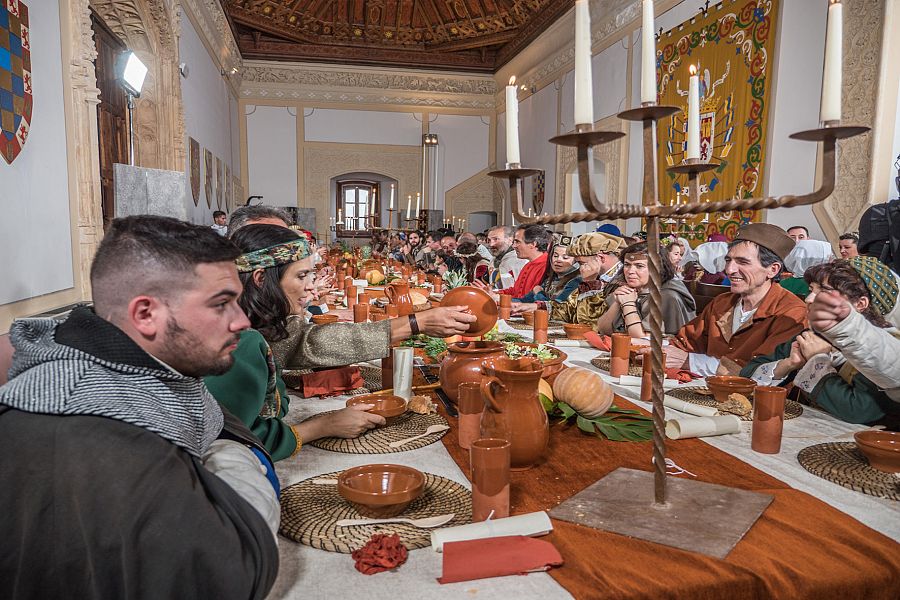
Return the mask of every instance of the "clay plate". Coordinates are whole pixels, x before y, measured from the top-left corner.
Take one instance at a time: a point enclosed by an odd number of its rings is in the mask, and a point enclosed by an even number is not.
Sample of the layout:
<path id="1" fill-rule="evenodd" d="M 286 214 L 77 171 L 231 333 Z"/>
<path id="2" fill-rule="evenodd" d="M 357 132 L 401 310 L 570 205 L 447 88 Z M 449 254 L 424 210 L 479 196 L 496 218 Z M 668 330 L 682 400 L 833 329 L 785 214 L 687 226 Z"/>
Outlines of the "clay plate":
<path id="1" fill-rule="evenodd" d="M 728 400 L 728 396 L 733 393 L 740 393 L 749 399 L 757 384 L 754 380 L 743 377 L 728 375 L 723 376 L 712 376 L 706 378 L 707 387 L 712 391 L 715 400 L 720 403 Z"/>
<path id="2" fill-rule="evenodd" d="M 498 308 L 492 297 L 486 292 L 472 286 L 462 286 L 451 290 L 446 293 L 441 301 L 441 306 L 467 306 L 470 313 L 477 317 L 477 321 L 471 324 L 465 335 L 472 336 L 481 336 L 491 330 L 498 320 Z"/>
<path id="3" fill-rule="evenodd" d="M 350 398 L 346 403 L 346 407 L 348 407 L 365 404 L 371 404 L 375 406 L 367 411 L 365 411 L 382 416 L 386 419 L 386 425 L 390 424 L 407 411 L 407 403 L 401 396 L 383 394 L 379 395 L 369 394 Z"/>
<path id="4" fill-rule="evenodd" d="M 391 464 L 372 464 L 355 467 L 342 472 L 338 477 L 338 493 L 355 507 L 363 516 L 375 518 L 389 518 L 400 514 L 424 491 L 425 481 L 424 474 L 410 467 Z"/>
<path id="5" fill-rule="evenodd" d="M 878 470 L 893 473 L 900 473 L 900 432 L 874 431 L 855 432 L 854 439 L 859 449 L 868 458 L 870 466 Z"/>

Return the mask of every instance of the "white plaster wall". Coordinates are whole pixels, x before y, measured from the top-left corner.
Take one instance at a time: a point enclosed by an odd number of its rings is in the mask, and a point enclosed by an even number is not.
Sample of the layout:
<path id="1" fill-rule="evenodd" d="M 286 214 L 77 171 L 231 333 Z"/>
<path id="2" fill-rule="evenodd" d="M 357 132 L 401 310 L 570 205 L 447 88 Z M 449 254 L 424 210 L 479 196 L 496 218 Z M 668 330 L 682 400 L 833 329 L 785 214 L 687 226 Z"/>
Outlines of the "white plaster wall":
<path id="1" fill-rule="evenodd" d="M 71 240 L 68 176 L 61 54 L 61 38 L 58 2 L 43 0 L 29 3 L 34 103 L 30 131 L 22 152 L 10 166 L 0 158 L 0 206 L 3 214 L 0 227 L 0 305 L 71 288 L 74 282 Z"/>
<path id="2" fill-rule="evenodd" d="M 369 144 L 410 145 L 420 145 L 422 140 L 422 130 L 421 115 L 413 113 L 357 110 L 343 110 L 315 109 L 310 116 L 305 117 L 304 128 L 306 141 Z"/>
<path id="3" fill-rule="evenodd" d="M 276 206 L 298 206 L 297 173 L 297 158 L 296 112 L 294 108 L 247 105 L 245 109 L 247 124 L 247 139 L 248 173 L 249 189 L 245 191 L 245 195 L 262 195 L 264 204 Z"/>
<path id="4" fill-rule="evenodd" d="M 237 120 L 237 104 L 217 66 L 213 61 L 188 17 L 182 11 L 181 18 L 181 35 L 179 39 L 180 61 L 188 65 L 189 77 L 181 77 L 182 99 L 184 108 L 186 161 L 185 170 L 187 180 L 185 204 L 189 221 L 198 224 L 212 224 L 212 212 L 218 209 L 215 197 L 211 199 L 211 209 L 207 203 L 204 186 L 206 174 L 203 149 L 208 149 L 230 167 L 233 175 L 240 176 L 239 139 Z M 199 203 L 195 207 L 190 186 L 190 136 L 198 141 L 201 148 L 201 174 Z M 243 199 L 238 199 L 236 203 L 241 204 Z M 226 204 L 223 196 L 223 209 Z"/>
<path id="5" fill-rule="evenodd" d="M 890 158 L 892 165 L 900 152 L 900 103 L 898 103 L 892 148 L 892 152 Z M 890 172 L 890 178 L 888 190 L 888 197 L 883 200 L 886 200 L 899 197 L 897 186 L 894 179 L 900 174 L 897 168 L 892 166 Z M 883 199 L 877 199 L 880 201 Z"/>
<path id="6" fill-rule="evenodd" d="M 554 213 L 555 209 L 554 191 L 556 184 L 556 145 L 549 143 L 549 139 L 557 134 L 558 108 L 558 92 L 553 85 L 549 85 L 521 102 L 519 110 L 520 128 L 520 152 L 523 166 L 545 170 L 545 201 L 543 212 Z M 527 211 L 532 205 L 532 186 L 534 179 L 528 178 L 525 185 L 525 195 L 523 199 L 523 210 Z"/>
<path id="7" fill-rule="evenodd" d="M 433 115 L 434 120 L 429 124 L 429 131 L 438 135 L 439 147 L 439 195 L 432 207 L 438 209 L 444 209 L 444 194 L 455 186 L 480 172 L 488 166 L 488 152 L 490 123 L 488 117 L 452 115 Z"/>

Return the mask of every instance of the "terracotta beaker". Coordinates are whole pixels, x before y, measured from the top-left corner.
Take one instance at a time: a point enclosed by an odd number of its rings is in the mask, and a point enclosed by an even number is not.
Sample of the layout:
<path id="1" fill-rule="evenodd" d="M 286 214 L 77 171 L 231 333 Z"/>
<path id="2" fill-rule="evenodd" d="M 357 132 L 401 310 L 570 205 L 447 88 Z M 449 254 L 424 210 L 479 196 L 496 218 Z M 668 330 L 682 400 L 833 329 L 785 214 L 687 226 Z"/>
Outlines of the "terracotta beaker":
<path id="1" fill-rule="evenodd" d="M 475 382 L 465 382 L 458 385 L 458 400 L 459 422 L 458 435 L 460 448 L 469 449 L 473 441 L 481 438 L 480 431 L 482 414 L 484 409 L 484 402 L 481 395 L 480 381 Z"/>
<path id="2" fill-rule="evenodd" d="M 782 387 L 773 387 L 757 386 L 753 394 L 753 417 L 751 437 L 751 449 L 759 453 L 772 454 L 778 454 L 780 450 L 782 435 L 786 394 L 786 389 Z"/>
<path id="3" fill-rule="evenodd" d="M 417 283 L 420 285 L 425 283 L 425 273 L 421 271 L 420 270 L 417 274 Z"/>
<path id="4" fill-rule="evenodd" d="M 435 276 L 432 281 L 433 285 L 433 293 L 442 293 L 443 285 L 443 279 L 439 276 Z"/>
<path id="5" fill-rule="evenodd" d="M 538 386 L 544 367 L 539 360 L 529 357 L 514 359 L 499 357 L 483 361 L 482 368 L 481 392 L 485 402 L 485 411 L 482 421 L 482 436 L 486 437 L 490 433 L 487 427 L 493 420 L 501 430 L 504 426 L 509 431 L 507 438 L 511 445 L 511 470 L 525 470 L 532 467 L 542 459 L 547 450 L 549 442 L 549 427 L 547 414 L 538 397 Z"/>
<path id="6" fill-rule="evenodd" d="M 610 376 L 617 377 L 628 374 L 631 337 L 627 334 L 621 333 L 612 333 L 611 338 L 610 367 Z"/>
<path id="7" fill-rule="evenodd" d="M 506 439 L 484 438 L 473 441 L 470 450 L 472 481 L 472 522 L 483 521 L 489 518 L 504 518 L 509 516 L 510 469 L 511 445 Z"/>
<path id="8" fill-rule="evenodd" d="M 534 311 L 533 330 L 533 334 L 534 342 L 540 344 L 546 343 L 548 340 L 547 331 L 549 323 L 549 315 L 548 310 L 538 309 Z"/>
<path id="9" fill-rule="evenodd" d="M 511 310 L 512 296 L 505 294 L 501 294 L 499 297 L 499 315 L 500 319 L 506 320 L 510 319 L 511 315 Z"/>
<path id="10" fill-rule="evenodd" d="M 398 311 L 398 316 L 404 316 L 414 313 L 413 305 L 409 289 L 409 282 L 394 281 L 389 286 L 385 287 L 384 291 L 390 302 L 390 304 L 396 306 Z"/>
<path id="11" fill-rule="evenodd" d="M 652 362 L 649 351 L 642 356 L 643 364 L 640 401 L 649 402 L 651 401 L 652 381 Z M 662 359 L 663 371 L 665 371 L 665 352 L 662 353 L 663 358 Z"/>
<path id="12" fill-rule="evenodd" d="M 353 308 L 354 323 L 363 323 L 368 321 L 369 313 L 369 303 L 357 303 Z"/>

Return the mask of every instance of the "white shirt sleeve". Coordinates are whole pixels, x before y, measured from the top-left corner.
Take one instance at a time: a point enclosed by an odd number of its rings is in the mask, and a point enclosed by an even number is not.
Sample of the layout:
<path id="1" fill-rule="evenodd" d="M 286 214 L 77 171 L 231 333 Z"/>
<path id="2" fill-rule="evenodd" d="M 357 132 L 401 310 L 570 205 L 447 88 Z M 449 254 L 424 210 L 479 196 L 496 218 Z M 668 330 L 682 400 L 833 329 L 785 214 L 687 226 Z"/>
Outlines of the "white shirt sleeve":
<path id="1" fill-rule="evenodd" d="M 694 373 L 698 374 L 705 377 L 715 375 L 720 363 L 720 359 L 705 354 L 693 353 L 689 353 L 689 370 Z"/>
<path id="2" fill-rule="evenodd" d="M 771 362 L 762 364 L 754 371 L 750 378 L 754 380 L 760 386 L 771 386 L 776 385 L 784 380 L 782 379 L 776 381 L 774 372 L 779 361 L 773 361 Z"/>
<path id="3" fill-rule="evenodd" d="M 795 385 L 808 394 L 812 393 L 816 386 L 825 376 L 836 372 L 830 354 L 818 354 L 809 359 L 803 367 L 798 372 L 794 380 Z"/>

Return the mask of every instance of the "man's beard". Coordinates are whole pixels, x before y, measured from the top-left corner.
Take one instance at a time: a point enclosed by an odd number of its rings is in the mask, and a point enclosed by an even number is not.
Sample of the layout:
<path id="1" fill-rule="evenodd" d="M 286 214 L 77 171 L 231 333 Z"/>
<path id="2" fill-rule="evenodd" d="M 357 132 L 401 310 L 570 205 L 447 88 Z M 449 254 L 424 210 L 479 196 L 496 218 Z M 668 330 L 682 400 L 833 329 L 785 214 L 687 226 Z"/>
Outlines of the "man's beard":
<path id="1" fill-rule="evenodd" d="M 171 317 L 166 326 L 166 342 L 163 348 L 165 355 L 157 357 L 163 361 L 181 374 L 192 377 L 201 377 L 209 375 L 221 375 L 227 372 L 233 365 L 234 359 L 230 353 L 222 356 L 221 352 L 227 347 L 239 341 L 239 335 L 235 336 L 219 349 L 214 351 L 207 347 L 203 340 L 180 326 L 175 318 Z"/>
<path id="2" fill-rule="evenodd" d="M 498 257 L 508 250 L 510 246 L 507 245 L 507 246 L 496 249 L 495 250 L 492 246 L 488 248 L 491 253 L 494 257 Z"/>

